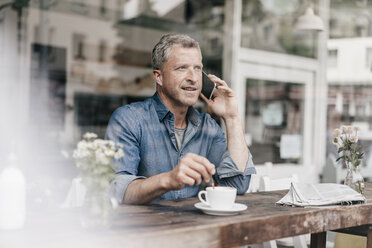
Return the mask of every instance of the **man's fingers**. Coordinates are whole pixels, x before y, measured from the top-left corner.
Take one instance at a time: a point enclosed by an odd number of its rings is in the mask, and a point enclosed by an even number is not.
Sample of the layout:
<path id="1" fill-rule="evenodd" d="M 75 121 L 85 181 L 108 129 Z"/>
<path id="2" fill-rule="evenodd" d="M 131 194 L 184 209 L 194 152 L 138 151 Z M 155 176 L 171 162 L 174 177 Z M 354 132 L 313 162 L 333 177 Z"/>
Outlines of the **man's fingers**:
<path id="1" fill-rule="evenodd" d="M 212 175 L 215 174 L 215 167 L 211 162 L 210 164 L 209 160 L 203 157 L 196 154 L 190 153 L 189 153 L 184 157 L 190 158 L 199 164 L 200 164 L 206 168 L 208 172 L 208 174 Z"/>
<path id="2" fill-rule="evenodd" d="M 228 86 L 226 82 L 223 80 L 214 75 L 210 74 L 208 75 L 211 80 L 217 84 L 218 88 L 220 88 L 220 86 Z"/>
<path id="3" fill-rule="evenodd" d="M 194 160 L 185 161 L 186 166 L 187 164 L 188 169 L 193 171 L 194 172 L 192 175 L 195 175 L 196 172 L 197 176 L 193 177 L 196 181 L 201 183 L 201 176 L 203 177 L 206 182 L 210 180 L 211 175 L 205 166 L 199 163 Z"/>
<path id="4" fill-rule="evenodd" d="M 232 92 L 232 89 L 226 86 L 219 86 L 218 89 L 220 91 L 225 91 Z"/>
<path id="5" fill-rule="evenodd" d="M 180 162 L 174 170 L 175 175 L 174 179 L 178 182 L 184 184 L 191 185 L 189 186 L 197 185 L 201 184 L 203 178 L 205 182 L 210 181 L 211 175 L 215 174 L 215 169 L 214 165 L 209 162 L 209 160 L 203 157 L 196 154 L 188 153 Z"/>
<path id="6" fill-rule="evenodd" d="M 195 180 L 191 177 L 189 176 L 184 172 L 180 172 L 180 174 L 178 176 L 178 181 L 182 182 L 184 184 L 188 184 L 186 185 L 193 186 L 195 184 Z"/>
<path id="7" fill-rule="evenodd" d="M 196 171 L 189 167 L 185 167 L 184 173 L 187 177 L 192 179 L 193 180 L 193 184 L 189 185 L 191 186 L 195 184 L 196 185 L 197 185 L 201 184 L 202 180 L 201 174 L 197 171 Z"/>
<path id="8" fill-rule="evenodd" d="M 210 100 L 209 99 L 205 97 L 203 93 L 201 93 L 200 96 L 202 99 L 203 100 L 204 100 L 208 105 Z"/>

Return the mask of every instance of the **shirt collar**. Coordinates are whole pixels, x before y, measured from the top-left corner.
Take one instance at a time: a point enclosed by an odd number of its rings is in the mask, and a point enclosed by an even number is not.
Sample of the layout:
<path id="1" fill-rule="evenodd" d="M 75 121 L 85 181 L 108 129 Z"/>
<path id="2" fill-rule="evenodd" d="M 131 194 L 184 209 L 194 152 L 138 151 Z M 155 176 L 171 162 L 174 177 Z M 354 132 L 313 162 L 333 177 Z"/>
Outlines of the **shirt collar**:
<path id="1" fill-rule="evenodd" d="M 163 120 L 170 111 L 167 107 L 163 102 L 157 92 L 153 95 L 152 99 L 154 100 L 154 106 L 158 116 L 159 120 L 159 121 L 163 121 Z M 190 107 L 189 107 L 186 118 L 194 125 L 198 126 L 200 124 L 201 120 L 201 118 L 198 112 L 192 106 Z"/>

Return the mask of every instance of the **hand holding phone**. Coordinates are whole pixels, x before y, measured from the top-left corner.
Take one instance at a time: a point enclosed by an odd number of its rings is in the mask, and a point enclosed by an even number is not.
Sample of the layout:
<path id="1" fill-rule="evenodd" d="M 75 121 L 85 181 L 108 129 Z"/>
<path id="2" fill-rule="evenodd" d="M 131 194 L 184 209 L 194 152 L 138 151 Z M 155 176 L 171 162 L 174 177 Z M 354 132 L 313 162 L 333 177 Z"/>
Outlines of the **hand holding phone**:
<path id="1" fill-rule="evenodd" d="M 202 71 L 202 88 L 201 92 L 207 99 L 211 99 L 213 95 L 214 89 L 216 88 L 216 84 L 213 81 L 212 82 L 204 71 Z"/>

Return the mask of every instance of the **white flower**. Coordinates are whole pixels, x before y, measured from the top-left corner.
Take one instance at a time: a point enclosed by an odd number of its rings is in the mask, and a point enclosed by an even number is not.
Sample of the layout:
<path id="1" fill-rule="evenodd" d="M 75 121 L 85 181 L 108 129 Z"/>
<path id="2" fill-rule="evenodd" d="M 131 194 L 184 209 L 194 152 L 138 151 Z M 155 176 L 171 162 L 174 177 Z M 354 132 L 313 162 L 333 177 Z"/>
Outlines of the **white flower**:
<path id="1" fill-rule="evenodd" d="M 341 129 L 343 134 L 347 134 L 347 126 L 343 125 L 342 127 L 341 125 Z"/>
<path id="2" fill-rule="evenodd" d="M 113 141 L 109 140 L 107 142 L 110 147 L 115 147 L 115 143 Z"/>
<path id="3" fill-rule="evenodd" d="M 352 134 L 354 129 L 353 126 L 347 126 L 347 134 Z"/>
<path id="4" fill-rule="evenodd" d="M 107 140 L 97 139 L 95 134 L 91 133 L 84 134 L 84 139 L 77 143 L 77 148 L 73 151 L 73 156 L 75 160 L 77 168 L 82 171 L 83 178 L 92 191 L 92 189 L 106 190 L 110 185 L 109 180 L 115 179 L 115 172 L 112 167 L 114 167 L 114 158 L 119 159 L 124 155 L 122 148 L 116 148 L 116 144 L 112 141 Z"/>
<path id="5" fill-rule="evenodd" d="M 361 153 L 360 149 L 361 148 L 357 146 L 358 138 L 358 132 L 360 129 L 359 127 L 347 126 L 341 126 L 341 128 L 342 134 L 333 138 L 332 143 L 336 145 L 341 156 L 336 160 L 342 159 L 345 163 L 351 163 L 356 165 L 360 164 L 361 160 L 363 157 L 363 153 Z M 334 130 L 334 134 L 337 135 L 338 131 Z"/>
<path id="6" fill-rule="evenodd" d="M 96 159 L 98 163 L 108 165 L 110 161 L 108 157 L 105 154 L 105 153 L 99 150 L 95 151 L 95 153 Z"/>
<path id="7" fill-rule="evenodd" d="M 116 154 L 115 153 L 113 150 L 109 149 L 110 150 L 105 150 L 104 152 L 106 156 L 112 157 Z"/>
<path id="8" fill-rule="evenodd" d="M 89 152 L 87 143 L 84 141 L 82 141 L 78 143 L 77 148 L 74 152 L 73 155 L 74 158 L 77 159 L 82 159 L 89 156 L 90 154 L 90 152 Z"/>
<path id="9" fill-rule="evenodd" d="M 335 129 L 334 129 L 333 133 L 335 137 L 337 137 L 341 135 L 341 130 L 337 128 Z"/>
<path id="10" fill-rule="evenodd" d="M 333 144 L 337 146 L 339 145 L 339 138 L 337 137 L 335 137 L 332 141 Z"/>
<path id="11" fill-rule="evenodd" d="M 353 135 L 349 137 L 349 141 L 353 143 L 357 143 L 358 141 L 358 137 L 355 135 Z"/>
<path id="12" fill-rule="evenodd" d="M 84 134 L 83 138 L 88 139 L 94 139 L 98 137 L 97 134 L 89 132 L 88 132 Z"/>
<path id="13" fill-rule="evenodd" d="M 94 146 L 95 144 L 96 149 L 99 148 L 106 146 L 105 145 L 105 141 L 100 139 L 97 139 L 93 141 Z"/>

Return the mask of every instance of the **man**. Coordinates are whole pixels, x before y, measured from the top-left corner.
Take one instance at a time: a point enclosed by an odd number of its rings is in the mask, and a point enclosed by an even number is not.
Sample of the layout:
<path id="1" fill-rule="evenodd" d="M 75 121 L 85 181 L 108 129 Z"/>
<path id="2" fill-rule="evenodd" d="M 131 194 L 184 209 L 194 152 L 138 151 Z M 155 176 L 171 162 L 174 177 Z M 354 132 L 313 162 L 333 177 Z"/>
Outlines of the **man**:
<path id="1" fill-rule="evenodd" d="M 209 182 L 213 177 L 216 184 L 236 187 L 239 194 L 244 194 L 248 187 L 251 174 L 256 172 L 244 138 L 242 125 L 238 112 L 235 94 L 224 81 L 213 75 L 207 76 L 218 85 L 212 101 L 201 95 L 202 79 L 202 56 L 198 43 L 187 35 L 169 34 L 163 36 L 152 52 L 153 73 L 156 83 L 156 92 L 154 96 L 142 102 L 132 104 L 121 107 L 114 112 L 111 118 L 107 129 L 106 138 L 122 144 L 124 148 L 124 157 L 119 160 L 120 166 L 116 169 L 117 179 L 112 182 L 113 193 L 120 203 L 135 204 L 141 204 L 149 202 L 155 199 L 175 199 L 196 196 L 202 182 Z M 215 121 L 207 114 L 200 114 L 192 107 L 197 101 L 199 96 L 205 101 L 213 112 L 224 120 L 227 132 L 227 142 L 221 129 Z"/>

